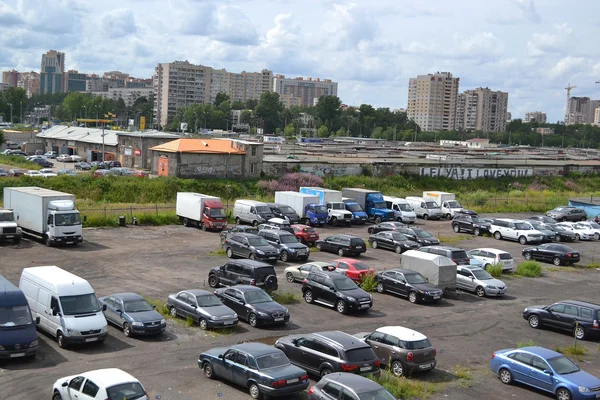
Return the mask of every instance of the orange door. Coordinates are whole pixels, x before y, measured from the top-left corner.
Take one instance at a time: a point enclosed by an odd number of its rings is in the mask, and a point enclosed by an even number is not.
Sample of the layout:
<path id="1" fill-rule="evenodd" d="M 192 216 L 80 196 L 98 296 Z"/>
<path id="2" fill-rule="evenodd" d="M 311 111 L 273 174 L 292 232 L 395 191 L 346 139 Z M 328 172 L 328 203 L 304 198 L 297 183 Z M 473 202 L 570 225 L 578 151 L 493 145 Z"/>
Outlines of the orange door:
<path id="1" fill-rule="evenodd" d="M 158 175 L 161 176 L 168 176 L 169 163 L 167 157 L 159 157 L 158 164 Z"/>

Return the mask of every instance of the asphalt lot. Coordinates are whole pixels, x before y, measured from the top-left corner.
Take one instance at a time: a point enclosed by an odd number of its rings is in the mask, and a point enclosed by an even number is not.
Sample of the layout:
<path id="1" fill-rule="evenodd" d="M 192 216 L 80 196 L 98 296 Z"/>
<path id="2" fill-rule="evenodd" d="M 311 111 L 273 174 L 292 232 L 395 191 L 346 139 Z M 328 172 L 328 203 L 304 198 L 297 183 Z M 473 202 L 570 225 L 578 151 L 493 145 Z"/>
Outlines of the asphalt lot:
<path id="1" fill-rule="evenodd" d="M 50 399 L 52 385 L 56 379 L 92 369 L 118 367 L 131 373 L 143 383 L 152 399 L 175 400 L 212 399 L 249 399 L 246 390 L 218 381 L 210 381 L 202 376 L 196 362 L 199 353 L 209 348 L 257 339 L 270 344 L 283 335 L 324 330 L 340 330 L 350 333 L 369 331 L 385 325 L 403 325 L 419 331 L 428 336 L 438 351 L 438 366 L 433 372 L 414 376 L 410 379 L 434 383 L 436 390 L 428 399 L 507 399 L 547 399 L 552 397 L 520 386 L 504 386 L 488 369 L 490 357 L 494 350 L 513 347 L 519 342 L 533 340 L 535 344 L 551 348 L 571 346 L 573 340 L 568 334 L 552 331 L 531 329 L 520 313 L 526 305 L 545 304 L 569 298 L 598 301 L 599 271 L 547 265 L 543 277 L 537 279 L 505 277 L 510 292 L 502 298 L 480 298 L 464 292 L 456 299 L 447 299 L 438 305 L 414 305 L 402 298 L 374 293 L 374 308 L 367 313 L 343 316 L 328 308 L 299 302 L 288 306 L 292 315 L 290 323 L 280 328 L 253 328 L 241 321 L 234 334 L 223 334 L 216 331 L 202 331 L 197 327 L 186 327 L 183 321 L 168 320 L 167 332 L 160 337 L 141 339 L 125 337 L 120 330 L 110 326 L 108 337 L 103 345 L 77 347 L 62 351 L 51 337 L 40 333 L 40 346 L 37 358 L 31 361 L 20 360 L 0 361 L 0 391 L 2 399 Z M 18 245 L 0 243 L 0 273 L 17 285 L 24 266 L 56 265 L 89 280 L 99 296 L 119 292 L 132 291 L 153 298 L 166 300 L 167 295 L 183 289 L 205 287 L 209 268 L 222 264 L 227 258 L 208 254 L 219 247 L 219 234 L 181 226 L 131 227 L 114 229 L 85 229 L 83 244 L 77 247 L 49 248 L 33 240 L 24 240 Z M 520 262 L 522 246 L 517 243 L 453 233 L 448 221 L 423 221 L 418 223 L 449 244 L 465 248 L 492 247 L 507 250 Z M 391 251 L 369 249 L 361 259 L 377 270 L 399 266 L 399 256 Z M 600 377 L 600 350 L 598 342 L 583 342 L 588 351 L 580 365 L 587 371 Z M 591 263 L 599 242 L 575 242 L 572 247 L 582 252 L 582 265 Z M 289 262 L 276 264 L 281 290 L 291 290 L 301 296 L 300 284 L 289 284 L 282 274 Z M 342 231 L 367 237 L 366 226 L 347 228 L 319 228 L 321 237 Z M 328 261 L 338 257 L 334 254 L 314 251 L 310 260 Z M 456 372 L 465 369 L 470 371 L 471 379 L 459 379 Z"/>

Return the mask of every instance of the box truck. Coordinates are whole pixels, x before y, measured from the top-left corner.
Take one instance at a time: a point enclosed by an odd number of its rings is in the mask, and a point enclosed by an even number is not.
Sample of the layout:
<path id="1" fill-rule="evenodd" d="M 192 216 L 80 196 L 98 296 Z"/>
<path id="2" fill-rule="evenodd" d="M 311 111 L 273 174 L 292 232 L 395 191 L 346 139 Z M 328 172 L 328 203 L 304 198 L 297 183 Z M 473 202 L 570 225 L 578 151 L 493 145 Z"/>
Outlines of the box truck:
<path id="1" fill-rule="evenodd" d="M 328 223 L 335 225 L 339 223 L 345 223 L 346 225 L 350 225 L 353 219 L 353 215 L 350 211 L 346 210 L 346 207 L 342 200 L 342 194 L 340 191 L 316 187 L 300 187 L 299 193 L 301 193 L 318 196 L 320 200 L 320 204 L 324 204 L 326 206 L 328 214 Z"/>
<path id="2" fill-rule="evenodd" d="M 350 211 L 353 215 L 353 223 L 358 224 L 365 224 L 368 218 L 366 213 L 360 205 L 352 198 L 342 197 L 346 210 Z"/>
<path id="3" fill-rule="evenodd" d="M 184 225 L 188 227 L 193 225 L 198 226 L 203 230 L 216 230 L 220 231 L 227 228 L 227 216 L 221 200 L 219 197 L 190 192 L 178 192 L 176 203 L 176 214 Z"/>
<path id="4" fill-rule="evenodd" d="M 441 209 L 442 216 L 449 220 L 453 218 L 456 212 L 462 212 L 463 208 L 461 204 L 457 201 L 454 193 L 443 192 L 437 191 L 423 191 L 423 198 L 427 201 L 435 201 Z"/>
<path id="5" fill-rule="evenodd" d="M 16 245 L 21 241 L 22 233 L 22 229 L 18 225 L 15 218 L 13 210 L 0 208 L 0 240 L 12 240 Z"/>
<path id="6" fill-rule="evenodd" d="M 318 196 L 290 191 L 279 191 L 275 193 L 275 202 L 281 204 L 287 205 L 294 209 L 297 214 L 299 215 L 302 222 L 307 225 L 322 225 L 326 223 L 328 219 L 328 214 L 325 205 L 320 204 L 320 200 Z"/>
<path id="7" fill-rule="evenodd" d="M 82 224 L 79 211 L 75 207 L 75 195 L 37 187 L 5 187 L 4 192 L 4 207 L 13 209 L 18 226 L 27 234 L 41 238 L 49 246 L 60 244 L 71 244 L 75 245 L 83 241 L 82 232 Z"/>
<path id="8" fill-rule="evenodd" d="M 367 214 L 369 219 L 373 220 L 375 223 L 379 223 L 383 221 L 389 221 L 394 220 L 395 214 L 393 210 L 388 209 L 381 192 L 359 188 L 342 188 L 342 195 L 345 197 L 354 199 L 363 209 Z"/>

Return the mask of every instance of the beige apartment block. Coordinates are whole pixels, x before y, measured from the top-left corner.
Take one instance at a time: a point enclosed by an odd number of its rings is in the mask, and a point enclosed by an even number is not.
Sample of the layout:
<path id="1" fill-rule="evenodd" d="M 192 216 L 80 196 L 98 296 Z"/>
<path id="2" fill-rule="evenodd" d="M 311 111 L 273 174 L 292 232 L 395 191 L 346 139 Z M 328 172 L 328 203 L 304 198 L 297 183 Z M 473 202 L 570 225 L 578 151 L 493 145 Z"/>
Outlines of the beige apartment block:
<path id="1" fill-rule="evenodd" d="M 527 123 L 531 123 L 535 122 L 540 123 L 546 123 L 547 121 L 547 116 L 545 112 L 537 111 L 533 111 L 535 112 L 527 112 L 525 116 L 524 122 Z"/>
<path id="2" fill-rule="evenodd" d="M 21 73 L 13 69 L 14 70 L 8 71 L 3 71 L 2 74 L 2 83 L 3 83 L 9 87 L 17 87 L 18 83 L 18 82 L 21 78 Z"/>
<path id="3" fill-rule="evenodd" d="M 581 124 L 590 124 L 594 123 L 595 111 L 600 105 L 600 100 L 592 100 L 588 97 L 569 97 L 568 110 L 565 120 L 566 125 Z"/>
<path id="4" fill-rule="evenodd" d="M 455 129 L 457 108 L 459 81 L 459 77 L 453 77 L 451 73 L 447 72 L 437 72 L 434 74 L 420 75 L 415 78 L 409 79 L 409 84 L 407 116 L 418 124 L 423 131 L 445 131 Z"/>
<path id="5" fill-rule="evenodd" d="M 283 75 L 276 75 L 273 79 L 273 90 L 280 95 L 280 99 L 287 108 L 293 105 L 300 106 L 313 106 L 320 96 L 337 96 L 338 90 L 338 83 L 329 79 L 311 78 L 304 78 L 300 77 L 294 78 L 287 78 Z"/>
<path id="6" fill-rule="evenodd" d="M 110 88 L 106 91 L 102 92 L 92 92 L 93 95 L 99 96 L 116 101 L 119 99 L 123 99 L 126 106 L 129 107 L 133 106 L 136 100 L 142 97 L 149 98 L 154 90 L 151 86 L 147 88 Z"/>
<path id="7" fill-rule="evenodd" d="M 30 72 L 22 72 L 19 80 L 16 86 L 23 88 L 26 92 L 28 97 L 30 97 L 34 94 L 40 93 L 40 73 L 33 71 Z"/>
<path id="8" fill-rule="evenodd" d="M 467 90 L 459 95 L 457 104 L 456 123 L 456 129 L 460 130 L 490 132 L 504 132 L 506 128 L 508 101 L 508 93 L 500 91 L 494 91 L 488 88 L 480 88 L 472 90 Z"/>

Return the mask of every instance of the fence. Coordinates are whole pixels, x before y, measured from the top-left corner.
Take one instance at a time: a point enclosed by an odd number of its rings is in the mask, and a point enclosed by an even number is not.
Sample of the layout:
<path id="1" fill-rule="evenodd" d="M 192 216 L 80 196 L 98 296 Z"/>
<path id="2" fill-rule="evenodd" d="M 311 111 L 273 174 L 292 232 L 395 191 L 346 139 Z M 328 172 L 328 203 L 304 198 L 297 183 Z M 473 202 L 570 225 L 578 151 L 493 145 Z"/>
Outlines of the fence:
<path id="1" fill-rule="evenodd" d="M 567 205 L 568 200 L 557 197 L 531 198 L 527 197 L 523 198 L 515 197 L 488 197 L 479 199 L 460 199 L 462 206 L 468 209 L 473 209 L 484 212 L 541 212 L 545 212 L 558 206 Z"/>
<path id="2" fill-rule="evenodd" d="M 111 217 L 125 216 L 129 220 L 133 219 L 133 216 L 139 218 L 140 215 L 156 215 L 170 213 L 175 214 L 175 206 L 160 206 L 157 204 L 153 206 L 143 205 L 142 207 L 133 205 L 126 207 L 115 208 L 109 207 L 83 209 L 79 209 L 82 216 L 86 217 L 91 216 L 102 217 L 106 218 Z"/>

